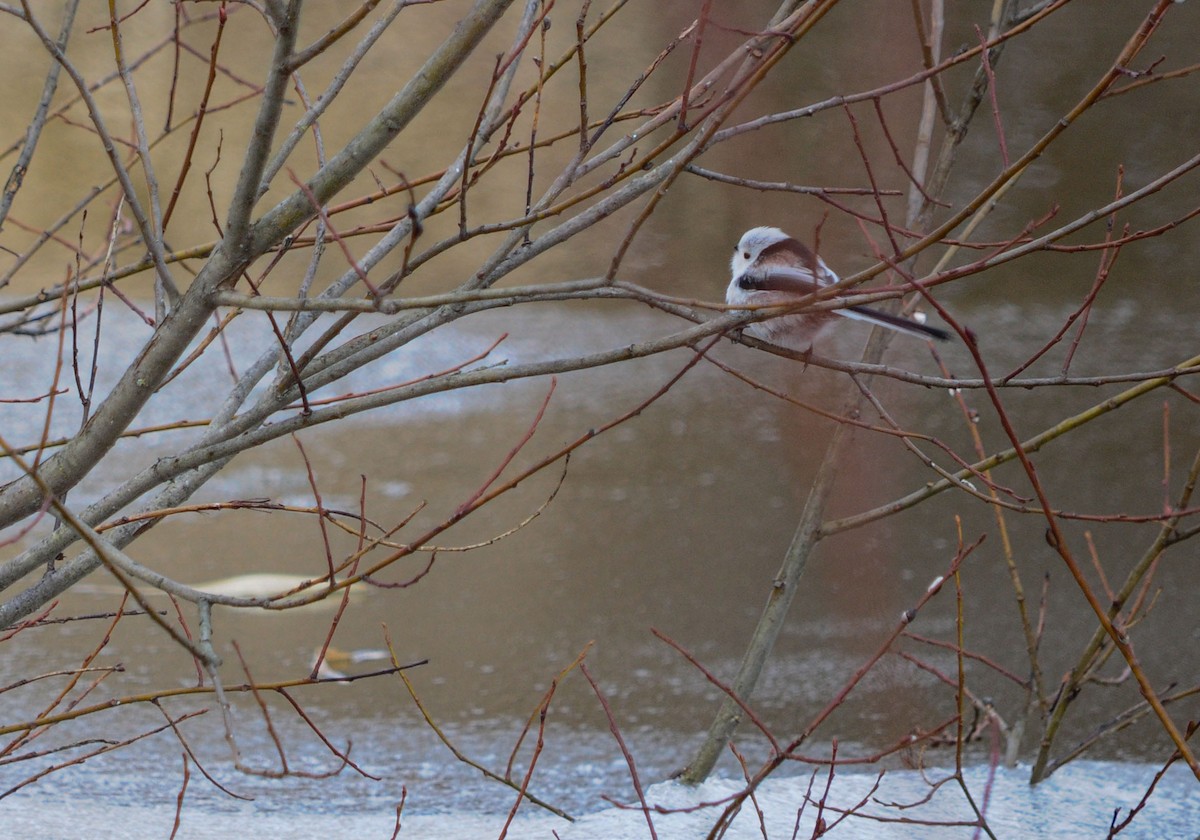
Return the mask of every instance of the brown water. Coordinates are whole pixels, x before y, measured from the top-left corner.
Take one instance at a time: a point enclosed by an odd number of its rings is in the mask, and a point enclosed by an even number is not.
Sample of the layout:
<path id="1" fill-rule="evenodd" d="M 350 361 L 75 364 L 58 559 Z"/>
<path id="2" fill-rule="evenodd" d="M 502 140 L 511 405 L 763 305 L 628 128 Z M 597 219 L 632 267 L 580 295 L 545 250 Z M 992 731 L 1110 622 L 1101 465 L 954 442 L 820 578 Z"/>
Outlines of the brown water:
<path id="1" fill-rule="evenodd" d="M 501 541 L 466 553 L 440 552 L 426 579 L 408 590 L 356 593 L 334 640 L 343 649 L 381 649 L 386 624 L 401 660 L 430 660 L 409 674 L 431 712 L 466 752 L 497 770 L 549 682 L 583 649 L 646 779 L 659 779 L 688 760 L 715 709 L 720 693 L 650 629 L 674 638 L 721 678 L 732 676 L 789 540 L 832 425 L 701 364 L 645 413 L 580 449 L 556 498 L 536 520 Z M 959 517 L 966 542 L 988 535 L 963 569 L 966 644 L 1023 676 L 1029 667 L 991 511 L 964 493 L 946 494 L 905 513 L 823 542 L 754 702 L 781 737 L 791 737 L 826 703 L 953 557 Z M 445 516 L 486 479 L 528 428 L 549 383 L 534 380 L 392 409 L 302 435 L 327 506 L 354 510 L 365 474 L 373 519 L 395 523 L 426 501 L 407 535 Z M 396 681 L 385 679 L 296 693 L 323 730 L 387 782 L 263 783 L 227 772 L 215 710 L 190 726 L 193 744 L 234 788 L 272 802 L 395 802 L 401 782 L 414 791 L 413 808 L 494 807 L 508 798 L 447 758 Z M 980 235 L 1003 240 L 1056 205 L 1063 222 L 1107 200 L 1121 164 L 1128 192 L 1194 154 L 1200 130 L 1195 81 L 1182 79 L 1101 104 L 1031 169 Z M 1077 512 L 1153 514 L 1163 507 L 1163 411 L 1169 410 L 1171 496 L 1200 442 L 1195 402 L 1166 391 L 1121 410 L 1039 453 L 1036 467 L 1057 507 Z M 1193 225 L 1126 247 L 1093 312 L 1071 372 L 1089 374 L 1162 369 L 1195 354 L 1200 307 L 1193 267 L 1200 259 Z M 752 224 L 780 224 L 806 237 L 828 209 L 816 200 L 743 192 L 684 178 L 638 238 L 621 276 L 670 294 L 720 298 L 729 247 Z M 397 382 L 470 356 L 509 331 L 497 354 L 515 364 L 570 350 L 618 347 L 677 327 L 669 318 L 623 303 L 545 306 L 472 317 L 382 361 L 332 394 Z M 1009 149 L 1022 151 L 1080 96 L 1119 48 L 1145 4 L 1076 3 L 1027 43 L 1019 40 L 1004 54 L 999 89 Z M 938 299 L 977 334 L 992 372 L 1008 371 L 1051 336 L 1091 286 L 1098 256 L 1055 254 L 1020 261 L 948 288 Z M 180 518 L 136 543 L 136 558 L 186 583 L 261 571 L 317 576 L 326 565 L 316 523 L 296 515 L 242 512 Z M 844 89 L 846 74 L 870 60 L 867 85 L 893 78 L 913 64 L 909 52 L 887 49 L 891 31 L 908 24 L 907 3 L 863 13 L 845 3 L 745 107 L 746 117 L 822 99 Z M 576 672 L 556 690 L 538 792 L 569 807 L 588 807 L 597 790 L 626 796 L 627 772 L 593 692 Z M 821 185 L 867 185 L 843 115 L 834 113 L 748 136 L 705 157 L 705 166 L 746 176 Z M 815 739 L 816 754 L 836 735 L 843 755 L 872 752 L 953 713 L 953 694 L 931 676 L 893 657 L 884 661 Z M 688 361 L 683 352 L 561 378 L 545 419 L 514 469 L 558 448 L 647 398 Z M 1156 685 L 1196 683 L 1195 544 L 1185 543 L 1165 555 L 1155 609 L 1134 633 L 1139 655 Z M 231 644 L 237 641 L 259 680 L 303 677 L 332 616 L 318 608 L 287 615 L 221 612 L 217 627 L 228 680 L 240 681 Z M 1046 680 L 1054 685 L 1092 631 L 1091 615 L 1044 536 L 1045 520 L 1032 515 L 1008 517 L 1018 566 L 1032 593 L 1048 574 L 1051 610 L 1042 647 Z M 925 484 L 933 476 L 891 437 L 859 432 L 840 467 L 830 519 L 873 508 Z M 127 619 L 99 661 L 128 668 L 100 689 L 106 698 L 189 681 L 194 669 L 156 628 Z M 179 743 L 161 736 L 94 764 L 106 772 L 63 776 L 89 793 L 174 801 Z M 281 441 L 240 458 L 202 493 L 205 499 L 256 498 L 311 504 L 307 473 L 293 443 Z M 847 402 L 847 382 L 836 375 L 725 344 L 713 355 L 804 400 L 836 412 Z M 96 642 L 97 622 L 25 633 L 6 647 L 0 682 L 75 664 Z M 962 417 L 948 392 L 880 382 L 876 390 L 898 422 L 971 452 Z M 558 478 L 544 473 L 437 539 L 446 546 L 471 544 L 504 532 L 543 504 Z M 1005 392 L 1006 404 L 1025 438 L 1121 389 L 1117 386 Z M 352 124 L 390 96 L 391 82 L 418 60 L 399 29 L 363 71 L 379 81 L 328 124 L 326 142 L 336 150 Z M 523 273 L 523 281 L 591 276 L 604 271 L 623 232 L 624 215 Z M 1154 536 L 1155 524 L 1065 523 L 1079 557 L 1090 531 L 1109 580 L 1117 582 Z M 645 63 L 694 10 L 683 4 L 593 53 L 595 77 Z M 476 98 L 461 113 L 427 115 L 387 158 L 416 173 L 445 163 L 431 137 L 469 129 Z M 206 417 L 227 386 L 220 358 L 172 385 L 164 417 Z M 953 181 L 952 199 L 967 198 L 997 172 L 995 130 L 984 117 L 975 122 Z M 833 211 L 821 230 L 822 253 L 844 273 L 871 265 L 870 251 L 854 221 Z M 23 394 L 45 386 L 44 346 L 2 336 L 5 391 Z M 1130 684 L 1088 693 L 1070 715 L 1064 746 L 1140 698 Z M 1174 67 L 1193 61 L 1200 6 L 1175 9 L 1150 50 Z M 98 176 L 45 162 L 70 155 L 71 132 L 54 132 L 26 191 L 74 190 Z M 1141 203 L 1120 222 L 1145 229 L 1178 216 L 1195 204 L 1195 176 Z M 1094 757 L 1160 761 L 1168 752 L 1158 726 L 1145 722 L 1101 744 Z M 307 768 L 334 763 L 281 705 L 273 707 L 287 745 Z M 1009 720 L 1019 711 L 1020 691 L 974 664 L 968 679 Z M 272 750 L 249 702 L 237 701 L 243 749 L 252 764 L 271 763 Z M 919 616 L 914 632 L 952 639 L 955 605 L 948 589 Z M 235 359 L 245 365 L 268 330 L 261 316 L 247 312 L 230 331 Z M 112 609 L 117 599 L 100 575 L 59 607 L 64 614 Z M 887 363 L 931 375 L 938 369 L 923 345 L 900 338 Z M 110 359 L 133 353 L 148 333 L 114 310 Z M 171 442 L 121 446 L 106 477 L 135 470 Z M 0 406 L 8 441 L 40 428 L 39 408 Z M 866 331 L 853 325 L 818 346 L 823 355 L 857 359 Z M 1006 445 L 982 393 L 968 396 L 990 448 Z M 911 136 L 916 96 L 888 100 L 890 129 Z M 157 724 L 152 710 L 105 715 L 105 725 L 131 733 Z M 413 287 L 424 292 L 470 267 L 453 253 Z M 34 714 L 46 697 L 30 690 L 6 695 L 7 719 Z M 965 347 L 938 349 L 955 375 L 975 374 Z M 995 479 L 1028 497 L 1028 483 L 1010 464 Z M 208 219 L 205 197 L 193 192 L 180 219 Z M 174 247 L 213 237 L 180 222 Z M 426 566 L 425 554 L 386 573 L 398 581 Z M 951 655 L 907 645 L 952 675 Z M 572 37 L 574 10 L 555 19 L 554 38 Z M 312 4 L 311 32 L 324 30 L 330 4 Z M 667 99 L 679 76 L 668 74 L 647 100 Z M 1063 355 L 1056 351 L 1030 373 L 1056 374 Z M 104 489 L 92 480 L 71 498 L 82 505 Z M 11 291 L 26 292 L 61 275 L 48 267 L 37 279 Z M 28 202 L 13 212 L 34 225 L 45 221 Z M 1177 722 L 1197 716 L 1195 702 L 1173 709 Z M 964 29 L 946 38 L 950 49 L 975 37 Z M 0 51 L 11 79 L 16 50 Z M 714 49 L 735 36 L 714 31 Z M 232 30 L 237 45 L 257 30 Z M 874 154 L 887 149 L 872 127 Z M 489 66 L 485 48 L 472 66 Z M 66 407 L 56 422 L 73 427 Z"/>

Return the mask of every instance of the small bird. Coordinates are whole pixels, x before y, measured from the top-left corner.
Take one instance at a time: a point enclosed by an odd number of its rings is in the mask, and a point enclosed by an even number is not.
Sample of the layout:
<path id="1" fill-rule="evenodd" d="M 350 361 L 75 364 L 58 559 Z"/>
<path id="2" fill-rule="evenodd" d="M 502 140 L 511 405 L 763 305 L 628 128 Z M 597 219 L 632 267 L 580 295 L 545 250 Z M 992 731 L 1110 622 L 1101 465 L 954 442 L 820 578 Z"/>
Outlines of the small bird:
<path id="1" fill-rule="evenodd" d="M 743 234 L 735 249 L 731 262 L 732 278 L 726 293 L 726 302 L 731 305 L 784 305 L 797 302 L 838 281 L 838 276 L 807 246 L 775 227 L 756 227 Z M 802 351 L 809 351 L 816 337 L 841 316 L 863 321 L 917 337 L 947 340 L 951 335 L 946 331 L 914 320 L 861 306 L 851 306 L 843 308 L 794 313 L 746 325 L 745 333 L 781 346 Z"/>

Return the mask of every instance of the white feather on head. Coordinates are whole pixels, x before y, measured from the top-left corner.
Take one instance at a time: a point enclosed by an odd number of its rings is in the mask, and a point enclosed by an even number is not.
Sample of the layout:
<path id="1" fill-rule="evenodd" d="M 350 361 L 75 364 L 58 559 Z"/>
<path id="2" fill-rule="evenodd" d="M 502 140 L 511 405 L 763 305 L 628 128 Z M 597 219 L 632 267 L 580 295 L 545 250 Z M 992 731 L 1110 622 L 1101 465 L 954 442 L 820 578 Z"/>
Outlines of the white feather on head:
<path id="1" fill-rule="evenodd" d="M 761 226 L 750 229 L 743 234 L 736 247 L 731 262 L 731 270 L 734 277 L 740 276 L 758 257 L 764 249 L 786 239 L 790 238 L 786 233 L 777 227 Z"/>

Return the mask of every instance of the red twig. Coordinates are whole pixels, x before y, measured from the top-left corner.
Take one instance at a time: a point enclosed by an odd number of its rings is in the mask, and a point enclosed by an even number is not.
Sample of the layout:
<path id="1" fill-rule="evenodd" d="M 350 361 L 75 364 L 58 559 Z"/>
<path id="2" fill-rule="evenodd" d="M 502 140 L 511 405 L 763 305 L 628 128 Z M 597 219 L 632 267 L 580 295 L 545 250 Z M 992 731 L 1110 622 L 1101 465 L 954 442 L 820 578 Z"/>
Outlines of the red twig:
<path id="1" fill-rule="evenodd" d="M 365 271 L 351 252 L 344 238 L 337 230 L 333 224 L 326 209 L 321 205 L 311 187 L 298 178 L 289 167 L 288 174 L 293 183 L 307 198 L 312 208 L 326 228 L 330 237 L 336 242 L 343 253 L 348 263 L 373 298 L 379 300 L 380 296 L 379 292 L 371 282 Z"/>
<path id="2" fill-rule="evenodd" d="M 1028 681 L 1020 677 L 1008 669 L 986 656 L 969 650 L 961 650 L 964 657 L 977 661 L 1019 686 L 1028 689 Z M 955 652 L 960 652 L 955 644 L 923 636 L 906 630 L 902 636 L 920 643 L 949 650 Z"/>
<path id="3" fill-rule="evenodd" d="M 218 63 L 217 59 L 223 34 L 228 17 L 226 7 L 226 3 L 222 0 L 218 13 L 218 24 L 210 50 L 209 63 L 209 71 L 196 113 L 188 143 L 176 182 L 171 194 L 167 207 L 163 215 L 162 228 L 164 234 L 171 219 L 186 178 L 190 170 L 196 145 L 207 114 L 210 97 L 216 80 Z M 174 76 L 172 87 L 174 90 Z M 168 114 L 168 126 L 170 121 Z"/>
<path id="4" fill-rule="evenodd" d="M 762 720 L 748 704 L 732 690 L 730 686 L 718 678 L 681 645 L 657 629 L 652 627 L 651 633 L 677 651 L 711 683 L 732 699 L 756 728 L 768 739 L 774 753 L 778 754 L 782 752 L 780 744 Z"/>
<path id="5" fill-rule="evenodd" d="M 534 435 L 543 418 L 557 385 L 557 377 L 551 377 L 549 389 L 530 426 L 520 440 L 513 446 L 494 471 L 476 491 L 456 509 L 453 519 L 461 518 L 467 511 L 471 509 L 480 498 L 494 483 Z"/>
<path id="6" fill-rule="evenodd" d="M 397 840 L 401 827 L 401 817 L 407 795 L 407 788 L 402 783 L 400 800 L 396 807 L 396 813 L 394 829 L 390 840 Z"/>
<path id="7" fill-rule="evenodd" d="M 1177 750 L 1167 760 L 1161 769 L 1157 771 L 1154 777 L 1143 796 L 1133 808 L 1129 809 L 1129 813 L 1120 823 L 1116 822 L 1120 809 L 1114 811 L 1107 838 L 1109 840 L 1125 829 L 1145 806 L 1157 786 L 1172 765 L 1180 759 L 1180 755 Z M 1189 723 L 1187 734 L 1189 738 L 1196 732 L 1196 722 Z"/>
<path id="8" fill-rule="evenodd" d="M 651 815 L 633 757 L 627 747 L 611 709 L 603 693 L 583 662 L 579 666 L 584 676 L 590 684 L 600 703 L 609 725 L 610 730 L 620 749 L 628 767 L 632 783 L 644 814 L 652 840 L 657 840 L 657 835 Z"/>
<path id="9" fill-rule="evenodd" d="M 538 713 L 538 732 L 533 751 L 529 759 L 529 763 L 518 790 L 516 799 L 511 807 L 504 825 L 499 835 L 499 840 L 503 840 L 507 836 L 507 832 L 520 807 L 524 801 L 537 763 L 545 744 L 545 727 L 550 699 L 558 682 L 553 682 Z"/>
<path id="10" fill-rule="evenodd" d="M 881 97 L 874 97 L 872 101 L 881 128 L 893 154 L 894 162 L 902 169 L 909 181 L 921 194 L 926 202 L 931 205 L 943 207 L 950 206 L 944 201 L 939 200 L 927 192 L 924 186 L 913 174 L 890 131 L 882 107 Z M 937 91 L 940 97 L 941 88 L 935 77 L 934 82 Z M 892 194 L 892 191 L 880 191 L 880 194 Z M 907 236 L 910 232 L 902 231 Z"/>
<path id="11" fill-rule="evenodd" d="M 382 778 L 369 773 L 353 761 L 349 756 L 351 745 L 348 741 L 346 750 L 339 750 L 320 729 L 298 702 L 291 695 L 285 688 L 277 688 L 276 692 L 290 703 L 296 713 L 335 757 L 343 763 L 335 771 L 323 773 L 314 777 L 321 778 L 335 774 L 341 770 L 343 766 L 348 766 L 364 777 L 378 782 Z"/>
<path id="12" fill-rule="evenodd" d="M 176 803 L 174 820 L 170 838 L 174 840 L 181 824 L 183 801 L 190 777 L 189 762 L 186 752 L 182 756 L 182 780 L 180 788 L 176 798 Z"/>
<path id="13" fill-rule="evenodd" d="M 843 109 L 851 127 L 855 145 L 861 159 L 871 187 L 874 201 L 880 214 L 881 226 L 886 234 L 892 246 L 894 254 L 900 254 L 902 250 L 900 245 L 895 236 L 895 230 L 890 222 L 885 204 L 868 155 L 865 149 L 856 119 L 849 105 L 845 105 Z"/>
<path id="14" fill-rule="evenodd" d="M 689 128 L 687 121 L 687 114 L 689 102 L 689 96 L 692 89 L 703 41 L 704 33 L 711 14 L 712 0 L 704 0 L 698 16 L 688 68 L 680 99 L 677 127 L 678 132 L 687 132 Z"/>
<path id="15" fill-rule="evenodd" d="M 824 790 L 817 804 L 817 814 L 814 821 L 813 831 L 811 837 L 815 840 L 826 833 L 827 827 L 823 816 L 834 777 L 838 743 L 836 736 L 831 743 L 831 755 Z"/>
<path id="16" fill-rule="evenodd" d="M 463 369 L 469 365 L 481 361 L 488 356 L 508 337 L 510 333 L 503 333 L 486 349 L 471 357 L 442 370 L 399 383 L 359 392 L 353 392 L 316 400 L 311 400 L 306 403 L 310 408 L 337 403 L 341 401 L 388 392 L 447 376 Z"/>
<path id="17" fill-rule="evenodd" d="M 1010 160 L 1007 148 L 1004 129 L 998 103 L 996 88 L 996 78 L 990 60 L 990 51 L 987 46 L 987 37 L 976 24 L 975 29 L 981 45 L 980 57 L 987 81 L 988 93 L 1004 170 L 1010 167 Z"/>
<path id="18" fill-rule="evenodd" d="M 227 796 L 244 801 L 253 801 L 253 797 L 239 794 L 224 785 L 211 775 L 201 762 L 177 725 L 178 721 L 172 719 L 163 707 L 160 699 L 154 699 L 150 701 L 164 717 L 173 733 L 183 749 L 185 757 L 197 768 L 207 781 Z M 177 719 L 181 721 L 189 717 L 205 713 L 208 710 L 201 710 Z"/>
<path id="19" fill-rule="evenodd" d="M 292 439 L 300 453 L 306 469 L 307 479 L 313 494 L 317 512 L 317 517 L 327 563 L 330 586 L 334 583 L 335 572 L 331 545 L 326 523 L 326 511 L 311 463 L 305 449 L 298 436 L 293 434 Z"/>
<path id="20" fill-rule="evenodd" d="M 310 677 L 316 679 L 324 662 L 340 621 L 350 602 L 350 588 L 343 590 L 339 605 L 334 614 L 324 640 L 314 660 Z M 356 571 L 364 550 L 368 518 L 366 514 L 366 500 L 367 480 L 365 475 L 360 475 L 359 518 L 358 542 L 351 567 L 351 573 Z M 334 580 L 334 573 L 330 554 L 331 569 L 329 575 L 330 585 Z M 322 524 L 322 530 L 328 553 L 328 538 Z"/>

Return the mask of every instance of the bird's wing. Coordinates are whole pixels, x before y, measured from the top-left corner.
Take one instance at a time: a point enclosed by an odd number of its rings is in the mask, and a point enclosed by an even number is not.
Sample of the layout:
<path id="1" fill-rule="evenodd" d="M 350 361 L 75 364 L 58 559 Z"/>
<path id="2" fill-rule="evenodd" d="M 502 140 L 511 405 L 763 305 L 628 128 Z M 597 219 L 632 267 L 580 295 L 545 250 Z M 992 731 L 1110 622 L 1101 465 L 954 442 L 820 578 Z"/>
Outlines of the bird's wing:
<path id="1" fill-rule="evenodd" d="M 805 296 L 813 294 L 826 284 L 818 280 L 810 269 L 776 264 L 755 264 L 746 270 L 738 279 L 738 286 L 749 291 L 764 291 L 784 293 L 799 296 Z"/>

